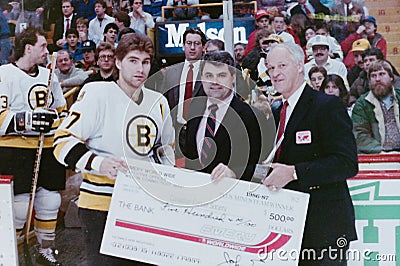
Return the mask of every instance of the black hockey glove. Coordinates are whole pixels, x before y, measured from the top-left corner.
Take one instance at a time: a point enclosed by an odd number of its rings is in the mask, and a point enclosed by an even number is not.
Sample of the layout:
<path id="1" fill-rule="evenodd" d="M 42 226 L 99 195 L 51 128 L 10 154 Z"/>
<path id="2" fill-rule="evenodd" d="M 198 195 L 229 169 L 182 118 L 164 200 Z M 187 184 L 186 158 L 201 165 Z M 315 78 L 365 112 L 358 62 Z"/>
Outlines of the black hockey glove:
<path id="1" fill-rule="evenodd" d="M 54 122 L 58 120 L 59 118 L 56 110 L 49 109 L 38 108 L 32 111 L 20 112 L 16 113 L 14 117 L 15 127 L 15 132 L 28 132 L 33 131 L 46 133 L 50 131 Z"/>

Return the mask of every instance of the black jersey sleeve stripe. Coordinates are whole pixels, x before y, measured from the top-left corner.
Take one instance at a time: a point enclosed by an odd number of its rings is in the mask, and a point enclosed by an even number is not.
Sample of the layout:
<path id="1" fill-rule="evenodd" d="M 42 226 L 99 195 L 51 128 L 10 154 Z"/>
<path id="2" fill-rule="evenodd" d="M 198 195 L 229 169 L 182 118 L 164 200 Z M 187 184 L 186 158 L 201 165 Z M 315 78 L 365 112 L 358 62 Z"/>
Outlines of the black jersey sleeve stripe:
<path id="1" fill-rule="evenodd" d="M 78 143 L 69 151 L 65 158 L 65 161 L 69 168 L 74 169 L 76 168 L 76 164 L 83 155 L 89 151 L 85 144 L 81 143 Z"/>

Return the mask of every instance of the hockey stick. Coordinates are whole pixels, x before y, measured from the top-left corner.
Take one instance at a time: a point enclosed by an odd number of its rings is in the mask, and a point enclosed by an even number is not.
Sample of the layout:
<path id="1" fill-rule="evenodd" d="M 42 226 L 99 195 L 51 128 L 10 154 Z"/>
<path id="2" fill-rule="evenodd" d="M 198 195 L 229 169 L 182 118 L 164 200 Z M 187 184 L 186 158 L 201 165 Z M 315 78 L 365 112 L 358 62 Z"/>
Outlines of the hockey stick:
<path id="1" fill-rule="evenodd" d="M 39 172 L 42 153 L 45 134 L 44 132 L 40 132 L 39 135 L 38 146 L 37 148 L 35 161 L 30 194 L 27 216 L 25 227 L 25 231 L 23 245 L 23 251 L 25 264 L 30 266 L 33 265 L 29 249 L 29 235 L 31 222 L 32 218 L 34 201 L 36 192 Z M 48 82 L 47 89 L 47 94 L 45 100 L 44 106 L 48 108 L 48 103 L 50 98 L 56 62 L 57 53 L 55 51 L 52 56 L 51 65 Z"/>

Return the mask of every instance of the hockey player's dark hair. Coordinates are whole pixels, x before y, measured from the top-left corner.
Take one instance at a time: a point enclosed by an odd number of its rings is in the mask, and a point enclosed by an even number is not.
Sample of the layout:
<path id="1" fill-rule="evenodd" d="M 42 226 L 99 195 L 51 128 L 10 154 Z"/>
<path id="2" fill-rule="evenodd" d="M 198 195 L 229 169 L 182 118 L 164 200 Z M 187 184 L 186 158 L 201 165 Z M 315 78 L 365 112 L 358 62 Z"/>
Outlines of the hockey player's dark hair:
<path id="1" fill-rule="evenodd" d="M 128 33 L 123 36 L 119 42 L 116 51 L 115 55 L 118 60 L 122 61 L 125 56 L 131 51 L 132 51 L 136 50 L 145 52 L 149 54 L 150 56 L 151 62 L 154 56 L 154 49 L 153 44 L 150 38 L 147 36 L 143 34 L 133 33 Z"/>
<path id="2" fill-rule="evenodd" d="M 40 28 L 32 27 L 34 26 L 29 26 L 22 32 L 15 37 L 15 47 L 13 53 L 13 55 L 11 61 L 14 62 L 24 56 L 25 48 L 26 45 L 35 45 L 38 40 L 38 36 L 46 36 L 44 31 Z"/>

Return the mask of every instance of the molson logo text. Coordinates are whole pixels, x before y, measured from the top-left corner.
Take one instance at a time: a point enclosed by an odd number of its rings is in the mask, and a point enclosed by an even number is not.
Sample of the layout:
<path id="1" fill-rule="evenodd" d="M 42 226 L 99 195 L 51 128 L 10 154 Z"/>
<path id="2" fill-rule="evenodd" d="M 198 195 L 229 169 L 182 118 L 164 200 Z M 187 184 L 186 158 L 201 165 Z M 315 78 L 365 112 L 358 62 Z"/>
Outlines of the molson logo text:
<path id="1" fill-rule="evenodd" d="M 165 55 L 179 54 L 183 53 L 182 49 L 183 39 L 183 34 L 187 28 L 193 27 L 194 28 L 198 28 L 205 33 L 207 39 L 219 39 L 224 40 L 224 35 L 223 20 L 214 20 L 198 23 L 194 22 L 174 23 L 175 22 L 167 23 L 161 23 L 157 24 L 157 33 L 158 45 L 157 49 L 158 54 Z M 248 18 L 244 19 L 240 19 L 234 20 L 233 38 L 234 44 L 239 42 L 247 44 L 248 37 L 255 28 L 254 19 Z"/>

